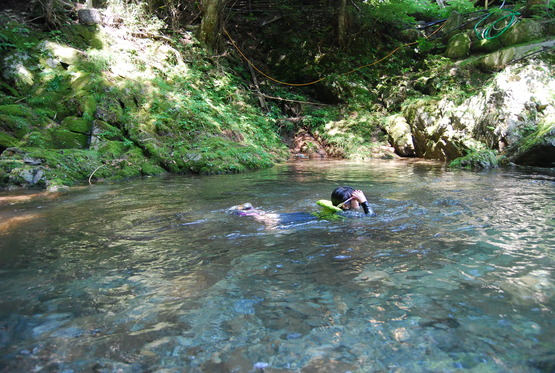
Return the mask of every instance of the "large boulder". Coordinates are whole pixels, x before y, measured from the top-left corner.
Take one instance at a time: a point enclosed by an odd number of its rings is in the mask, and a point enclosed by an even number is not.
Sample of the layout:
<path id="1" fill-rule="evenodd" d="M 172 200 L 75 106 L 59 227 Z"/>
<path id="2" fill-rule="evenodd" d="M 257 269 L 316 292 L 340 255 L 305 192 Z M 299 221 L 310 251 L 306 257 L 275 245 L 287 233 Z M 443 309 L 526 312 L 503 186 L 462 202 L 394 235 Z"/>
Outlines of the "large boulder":
<path id="1" fill-rule="evenodd" d="M 384 126 L 389 137 L 390 144 L 394 147 L 396 153 L 401 156 L 416 156 L 416 152 L 413 141 L 411 127 L 407 122 L 405 117 L 401 115 L 394 115 L 386 119 Z"/>
<path id="2" fill-rule="evenodd" d="M 529 55 L 551 49 L 555 46 L 555 40 L 549 40 L 545 41 L 523 45 L 504 48 L 486 55 L 478 59 L 478 66 L 487 71 L 499 70 L 513 62 L 524 58 Z"/>
<path id="3" fill-rule="evenodd" d="M 499 36 L 499 39 L 502 45 L 507 46 L 517 45 L 530 42 L 536 40 L 541 39 L 544 35 L 544 27 L 538 22 L 534 20 L 530 19 L 524 19 L 509 28 L 506 32 Z"/>
<path id="4" fill-rule="evenodd" d="M 419 99 L 405 106 L 402 113 L 388 118 L 385 122 L 384 129 L 388 134 L 392 144 L 399 155 L 415 155 L 421 157 L 449 161 L 465 154 L 466 150 L 488 148 L 505 152 L 508 158 L 518 163 L 545 166 L 555 162 L 555 92 L 554 67 L 544 62 L 537 60 L 522 64 L 508 66 L 494 76 L 490 83 L 475 95 L 457 103 L 450 97 L 435 99 Z M 408 139 L 412 139 L 412 146 L 407 146 Z"/>
<path id="5" fill-rule="evenodd" d="M 523 137 L 516 143 L 512 147 L 514 151 L 511 157 L 512 161 L 518 164 L 546 167 L 555 167 L 555 114 L 551 114 L 540 121 L 530 133 Z"/>

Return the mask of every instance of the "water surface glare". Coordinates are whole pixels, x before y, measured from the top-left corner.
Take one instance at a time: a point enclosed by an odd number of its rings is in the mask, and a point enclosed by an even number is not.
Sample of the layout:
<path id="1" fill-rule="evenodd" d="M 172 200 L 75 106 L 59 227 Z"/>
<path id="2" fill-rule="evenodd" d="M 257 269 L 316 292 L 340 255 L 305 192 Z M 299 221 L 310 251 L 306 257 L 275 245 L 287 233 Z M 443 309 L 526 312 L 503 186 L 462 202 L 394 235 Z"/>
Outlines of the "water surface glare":
<path id="1" fill-rule="evenodd" d="M 555 174 L 500 170 L 484 172 L 447 171 L 439 164 L 417 161 L 377 161 L 358 163 L 326 161 L 294 163 L 248 174 L 197 177 L 187 176 L 145 179 L 117 185 L 97 185 L 78 188 L 55 196 L 0 203 L 0 372 L 304 372 L 551 372 L 555 370 L 555 269 Z M 317 199 L 328 199 L 333 187 L 348 184 L 364 190 L 377 216 L 328 221 L 319 219 L 263 222 L 226 213 L 230 206 L 247 202 L 272 213 L 318 212 Z"/>

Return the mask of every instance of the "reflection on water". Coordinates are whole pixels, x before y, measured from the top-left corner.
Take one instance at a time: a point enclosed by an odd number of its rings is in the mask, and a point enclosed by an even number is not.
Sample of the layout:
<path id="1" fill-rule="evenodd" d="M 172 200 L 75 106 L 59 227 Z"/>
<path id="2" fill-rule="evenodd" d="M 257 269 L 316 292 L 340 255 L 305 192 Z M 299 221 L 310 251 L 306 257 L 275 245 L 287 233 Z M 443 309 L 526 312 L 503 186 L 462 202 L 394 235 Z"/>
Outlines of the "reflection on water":
<path id="1" fill-rule="evenodd" d="M 120 185 L 96 185 L 50 198 L 21 199 L 0 205 L 0 282 L 0 372 L 8 372 L 340 372 L 438 372 L 466 370 L 496 372 L 552 372 L 555 365 L 554 270 L 555 225 L 553 221 L 555 178 L 551 175 L 501 171 L 478 173 L 445 171 L 439 164 L 420 162 L 379 162 L 368 163 L 324 162 L 297 163 L 250 174 L 203 177 L 187 176 L 144 180 Z M 271 213 L 318 212 L 315 200 L 328 199 L 333 187 L 348 184 L 364 190 L 377 216 L 336 221 L 314 220 L 268 226 L 254 219 L 225 213 L 229 207 L 246 201 Z"/>

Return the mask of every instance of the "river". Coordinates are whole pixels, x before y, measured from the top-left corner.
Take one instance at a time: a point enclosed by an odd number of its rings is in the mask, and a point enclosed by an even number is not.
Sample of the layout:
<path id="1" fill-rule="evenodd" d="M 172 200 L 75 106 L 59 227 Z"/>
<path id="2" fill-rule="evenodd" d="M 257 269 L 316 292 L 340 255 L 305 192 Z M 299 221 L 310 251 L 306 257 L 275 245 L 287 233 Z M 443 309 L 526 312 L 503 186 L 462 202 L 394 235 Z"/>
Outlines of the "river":
<path id="1" fill-rule="evenodd" d="M 8 192 L 1 193 L 0 216 L 0 372 L 303 372 L 553 372 L 555 365 L 555 198 L 555 174 L 530 170 L 452 171 L 435 162 L 408 160 L 357 163 L 344 161 L 298 162 L 246 174 L 206 176 L 173 176 L 136 180 L 120 184 L 99 184 L 74 188 L 62 193 L 14 198 Z M 317 199 L 329 199 L 332 188 L 347 184 L 363 190 L 376 214 L 371 217 L 267 221 L 229 214 L 228 207 L 247 202 L 272 214 L 318 213 Z"/>

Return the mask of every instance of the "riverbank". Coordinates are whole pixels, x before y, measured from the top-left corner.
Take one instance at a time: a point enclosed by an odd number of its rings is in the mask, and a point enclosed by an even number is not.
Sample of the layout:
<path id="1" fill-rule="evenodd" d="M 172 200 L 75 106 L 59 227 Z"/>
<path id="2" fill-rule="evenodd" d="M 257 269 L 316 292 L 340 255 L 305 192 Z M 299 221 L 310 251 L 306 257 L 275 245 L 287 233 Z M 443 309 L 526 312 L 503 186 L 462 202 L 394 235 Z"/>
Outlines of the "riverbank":
<path id="1" fill-rule="evenodd" d="M 125 180 L 136 177 L 174 173 L 212 174 L 241 172 L 268 167 L 292 158 L 331 157 L 361 160 L 373 158 L 422 157 L 450 162 L 459 157 L 458 166 L 487 167 L 513 163 L 551 167 L 554 158 L 554 103 L 553 59 L 541 54 L 514 64 L 511 60 L 484 68 L 484 63 L 469 63 L 476 55 L 458 60 L 445 58 L 441 47 L 434 53 L 413 52 L 406 48 L 402 55 L 368 74 L 339 75 L 310 90 L 300 91 L 271 87 L 265 82 L 258 83 L 231 46 L 222 54 L 211 52 L 196 39 L 194 31 L 169 32 L 162 21 L 142 15 L 131 18 L 107 8 L 100 24 L 86 25 L 73 21 L 55 30 L 45 30 L 21 15 L 5 11 L 0 17 L 2 79 L 0 89 L 0 188 L 45 188 L 54 191 L 67 185 Z M 515 106 L 514 94 L 521 86 L 520 82 L 527 82 L 527 90 Z M 532 35 L 515 43 L 530 44 L 537 35 Z M 267 56 L 282 52 L 272 46 Z M 390 40 L 380 48 L 389 48 L 395 41 Z M 418 40 L 418 33 L 407 33 L 414 40 Z M 378 77 L 381 70 L 388 77 Z"/>

